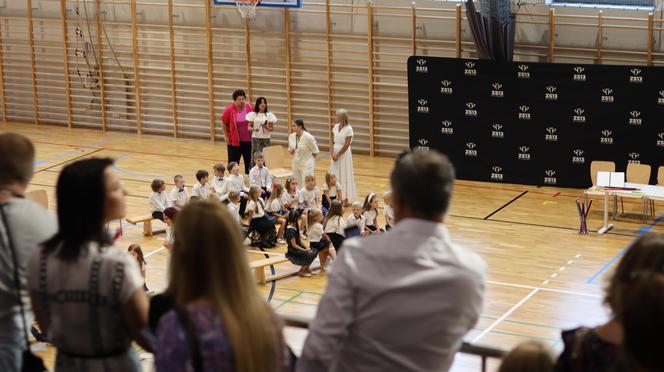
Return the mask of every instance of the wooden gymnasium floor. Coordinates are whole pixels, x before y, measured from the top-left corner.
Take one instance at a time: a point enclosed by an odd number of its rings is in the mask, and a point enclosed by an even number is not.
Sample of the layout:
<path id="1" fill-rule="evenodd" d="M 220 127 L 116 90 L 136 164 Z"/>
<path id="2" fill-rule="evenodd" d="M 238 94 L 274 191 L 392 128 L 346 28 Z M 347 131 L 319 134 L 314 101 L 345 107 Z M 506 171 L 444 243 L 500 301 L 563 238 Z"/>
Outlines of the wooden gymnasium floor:
<path id="1" fill-rule="evenodd" d="M 639 217 L 641 203 L 625 199 L 626 215 L 618 218 L 612 231 L 603 237 L 593 233 L 585 237 L 578 234 L 578 218 L 574 200 L 582 194 L 582 190 L 559 188 L 457 181 L 447 224 L 456 242 L 480 254 L 488 263 L 489 271 L 484 310 L 477 326 L 467 335 L 467 340 L 479 344 L 507 349 L 529 338 L 543 342 L 556 353 L 561 349 L 560 330 L 583 324 L 594 325 L 606 320 L 607 313 L 602 303 L 602 291 L 604 284 L 624 249 L 640 231 L 650 230 L 664 232 L 664 227 L 655 223 L 643 225 Z M 107 156 L 117 159 L 115 166 L 129 195 L 127 199 L 129 215 L 146 214 L 151 179 L 162 178 L 172 187 L 172 176 L 177 173 L 184 174 L 189 187 L 195 182 L 194 174 L 197 169 L 210 169 L 215 162 L 226 162 L 226 146 L 203 141 L 98 131 L 11 123 L 6 129 L 25 134 L 35 142 L 37 149 L 37 163 L 30 189 L 46 189 L 49 195 L 50 208 L 54 209 L 54 187 L 60 168 L 74 160 L 92 156 Z M 291 277 L 277 281 L 272 305 L 278 313 L 312 316 L 326 285 L 325 274 L 310 278 Z M 161 248 L 164 235 L 153 238 L 143 238 L 141 226 L 131 226 L 124 223 L 124 235 L 116 244 L 123 250 L 131 243 L 140 243 L 148 257 L 147 283 L 151 290 L 160 291 L 166 286 L 166 260 L 168 253 Z M 390 187 L 388 177 L 393 162 L 392 158 L 355 155 L 354 162 L 358 187 L 361 196 L 372 191 L 380 195 Z M 459 355 L 454 367 L 454 371 L 478 371 L 478 359 Z M 601 200 L 595 200 L 588 223 L 593 231 L 601 225 Z M 329 162 L 327 154 L 321 154 L 316 169 L 317 180 L 322 180 Z M 303 342 L 303 331 L 287 331 L 289 341 L 296 347 Z M 277 272 L 294 271 L 295 266 L 285 263 L 277 266 Z M 49 347 L 43 354 L 52 366 L 53 350 Z M 150 359 L 146 354 L 145 368 L 152 371 Z M 272 251 L 285 253 L 285 247 L 281 246 Z M 268 296 L 269 284 L 260 289 Z M 658 204 L 658 213 L 664 212 L 664 205 Z M 261 257 L 249 254 L 254 260 Z"/>

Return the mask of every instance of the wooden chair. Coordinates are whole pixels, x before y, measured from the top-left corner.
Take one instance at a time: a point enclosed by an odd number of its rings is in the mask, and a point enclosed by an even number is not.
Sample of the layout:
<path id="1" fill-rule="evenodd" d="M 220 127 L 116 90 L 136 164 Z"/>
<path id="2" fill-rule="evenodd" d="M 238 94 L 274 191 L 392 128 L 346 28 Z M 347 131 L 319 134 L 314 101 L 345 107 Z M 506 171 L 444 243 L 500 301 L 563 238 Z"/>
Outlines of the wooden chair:
<path id="1" fill-rule="evenodd" d="M 284 178 L 288 177 L 292 175 L 292 169 L 284 167 L 285 151 L 283 147 L 279 145 L 275 146 L 271 146 L 263 148 L 263 153 L 265 162 L 269 169 L 271 174 L 276 178 Z"/>
<path id="2" fill-rule="evenodd" d="M 40 205 L 46 209 L 48 209 L 48 195 L 46 191 L 47 190 L 36 190 L 25 193 L 26 198 Z"/>
<path id="3" fill-rule="evenodd" d="M 659 166 L 657 176 L 657 185 L 660 186 L 664 186 L 664 166 Z"/>
<path id="4" fill-rule="evenodd" d="M 616 166 L 614 162 L 608 161 L 592 161 L 590 167 L 590 175 L 592 183 L 592 186 L 596 186 L 597 182 L 597 173 L 601 171 L 611 172 L 615 172 Z M 585 190 L 584 194 L 586 201 L 586 205 L 588 205 L 589 199 L 588 201 L 589 196 L 604 196 L 604 192 L 600 192 Z M 613 218 L 615 218 L 616 212 L 616 201 L 617 199 L 614 195 L 613 200 L 613 206 L 612 210 Z"/>
<path id="5" fill-rule="evenodd" d="M 651 166 L 646 164 L 628 163 L 626 171 L 626 182 L 629 183 L 645 184 L 649 184 L 651 175 Z M 643 220 L 646 221 L 647 217 L 648 210 L 647 206 L 644 201 Z M 621 209 L 623 215 L 624 213 L 624 205 L 623 200 L 625 196 L 620 198 L 621 204 Z M 644 197 L 638 196 L 634 196 L 634 198 L 642 198 Z"/>

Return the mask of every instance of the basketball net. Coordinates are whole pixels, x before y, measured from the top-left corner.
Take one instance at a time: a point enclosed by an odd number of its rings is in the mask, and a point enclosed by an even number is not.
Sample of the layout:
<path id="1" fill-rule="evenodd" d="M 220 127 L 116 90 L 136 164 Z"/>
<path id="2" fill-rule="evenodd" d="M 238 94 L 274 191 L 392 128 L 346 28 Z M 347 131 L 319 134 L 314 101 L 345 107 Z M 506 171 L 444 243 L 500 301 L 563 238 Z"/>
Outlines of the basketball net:
<path id="1" fill-rule="evenodd" d="M 243 19 L 247 21 L 255 18 L 257 5 L 259 4 L 261 0 L 235 0 L 237 7 L 238 11 Z"/>

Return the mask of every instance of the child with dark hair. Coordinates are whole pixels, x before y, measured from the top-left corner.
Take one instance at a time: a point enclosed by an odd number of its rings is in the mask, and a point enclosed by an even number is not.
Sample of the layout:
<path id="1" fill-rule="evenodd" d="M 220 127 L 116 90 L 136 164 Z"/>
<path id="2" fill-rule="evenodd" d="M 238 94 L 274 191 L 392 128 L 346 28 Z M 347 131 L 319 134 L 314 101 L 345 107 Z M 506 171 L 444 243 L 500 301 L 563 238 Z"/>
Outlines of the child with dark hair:
<path id="1" fill-rule="evenodd" d="M 288 245 L 286 257 L 293 264 L 301 267 L 298 272 L 298 276 L 305 277 L 311 277 L 313 273 L 310 268 L 311 263 L 314 261 L 318 254 L 318 252 L 314 249 L 308 248 L 301 242 L 299 225 L 300 217 L 300 213 L 294 210 L 291 210 L 288 215 L 287 226 L 284 237 Z"/>
<path id="2" fill-rule="evenodd" d="M 146 269 L 147 263 L 145 259 L 140 245 L 136 244 L 131 244 L 128 248 L 128 253 L 137 260 L 140 270 L 142 276 L 144 281 L 144 291 L 147 292 L 149 291 L 146 282 L 145 283 L 146 277 Z"/>
<path id="3" fill-rule="evenodd" d="M 324 224 L 324 231 L 336 250 L 339 250 L 345 238 L 345 233 L 346 223 L 343 217 L 343 203 L 339 200 L 333 200 L 330 206 L 330 208 L 326 216 Z"/>
<path id="4" fill-rule="evenodd" d="M 276 219 L 267 215 L 265 208 L 265 203 L 261 197 L 261 189 L 256 186 L 251 186 L 249 193 L 249 201 L 247 205 L 246 212 L 247 217 L 250 221 L 250 225 L 252 229 L 258 232 L 261 236 L 265 238 L 262 243 L 269 247 L 274 247 L 274 235 L 272 235 L 272 239 L 267 238 L 267 234 L 274 229 L 274 223 Z"/>
<path id="5" fill-rule="evenodd" d="M 377 221 L 379 201 L 377 196 L 375 193 L 371 193 L 366 196 L 364 201 L 363 208 L 363 215 L 366 221 L 366 228 L 372 233 L 380 232 L 385 231 L 378 227 L 378 219 Z"/>
<path id="6" fill-rule="evenodd" d="M 196 173 L 196 178 L 198 182 L 193 186 L 192 192 L 192 196 L 194 196 L 204 200 L 209 198 L 210 194 L 208 182 L 209 178 L 209 173 L 204 170 L 198 170 Z"/>
<path id="7" fill-rule="evenodd" d="M 311 249 L 318 251 L 320 260 L 321 269 L 324 270 L 328 264 L 328 258 L 332 260 L 336 259 L 336 251 L 334 247 L 330 247 L 330 238 L 325 234 L 323 225 L 322 223 L 325 217 L 320 209 L 316 208 L 312 208 L 307 211 L 308 220 L 307 227 L 308 225 L 307 232 Z"/>
<path id="8" fill-rule="evenodd" d="M 165 181 L 158 179 L 154 179 L 151 184 L 152 193 L 149 199 L 149 204 L 151 212 L 152 217 L 161 220 L 163 223 L 164 219 L 163 211 L 167 208 L 171 206 L 171 202 L 165 191 Z"/>
<path id="9" fill-rule="evenodd" d="M 167 225 L 166 240 L 163 246 L 168 249 L 170 249 L 173 247 L 174 239 L 174 223 L 175 225 L 177 215 L 179 211 L 173 207 L 165 209 L 164 213 L 165 221 L 164 221 Z"/>

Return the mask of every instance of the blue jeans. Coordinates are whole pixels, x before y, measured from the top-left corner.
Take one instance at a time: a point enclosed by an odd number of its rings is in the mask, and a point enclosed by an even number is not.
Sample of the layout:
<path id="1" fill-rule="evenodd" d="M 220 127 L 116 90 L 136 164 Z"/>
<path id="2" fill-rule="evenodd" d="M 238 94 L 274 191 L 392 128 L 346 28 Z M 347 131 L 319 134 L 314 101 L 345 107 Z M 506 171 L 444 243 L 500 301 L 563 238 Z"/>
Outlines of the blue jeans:
<path id="1" fill-rule="evenodd" d="M 14 327 L 10 327 L 11 329 L 4 328 L 4 324 L 0 337 L 0 371 L 15 372 L 20 372 L 22 365 L 22 353 L 24 349 L 24 342 L 19 330 Z"/>

